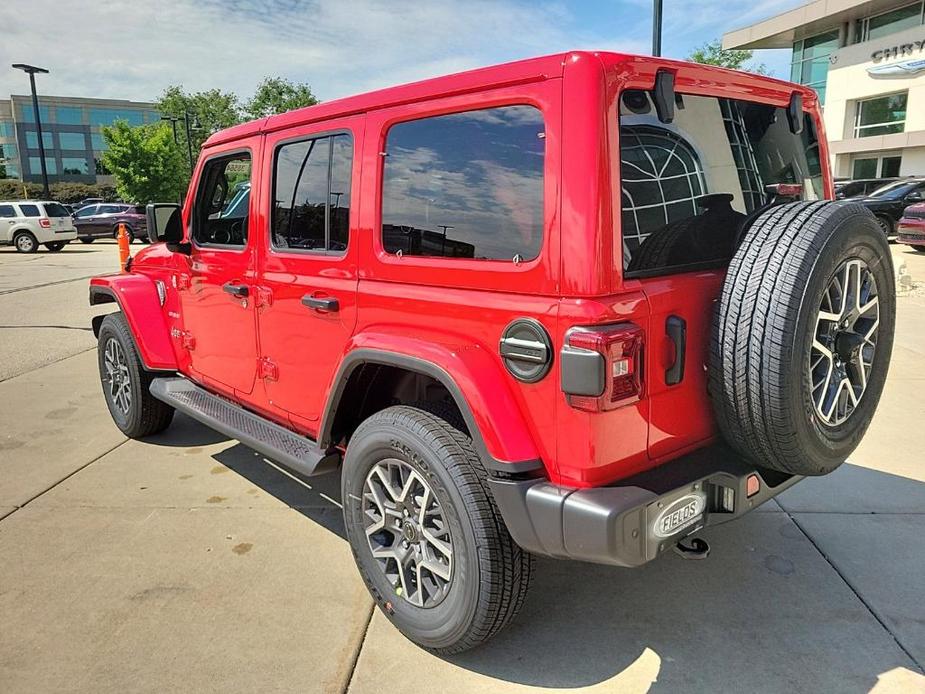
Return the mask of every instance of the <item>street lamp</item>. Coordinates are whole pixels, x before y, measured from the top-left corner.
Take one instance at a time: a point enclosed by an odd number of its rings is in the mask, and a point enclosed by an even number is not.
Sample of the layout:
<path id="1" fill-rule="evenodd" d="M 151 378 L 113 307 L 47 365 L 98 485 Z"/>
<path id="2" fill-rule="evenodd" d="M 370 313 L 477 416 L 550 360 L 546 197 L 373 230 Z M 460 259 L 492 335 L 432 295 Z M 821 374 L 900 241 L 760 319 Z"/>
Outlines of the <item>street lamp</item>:
<path id="1" fill-rule="evenodd" d="M 50 192 L 49 187 L 42 128 L 35 83 L 35 74 L 40 73 L 47 74 L 50 70 L 26 64 L 13 64 L 12 68 L 22 70 L 29 75 L 34 114 L 35 118 L 38 141 L 40 156 L 40 161 L 43 183 L 43 195 L 46 200 L 50 198 Z"/>
<path id="2" fill-rule="evenodd" d="M 192 175 L 194 166 L 192 142 L 191 141 L 191 133 L 195 130 L 201 130 L 201 126 L 199 122 L 198 117 L 187 112 L 182 116 L 161 116 L 161 121 L 170 121 L 172 125 L 174 139 L 176 144 L 179 144 L 177 136 L 177 122 L 183 121 L 185 125 L 186 136 L 188 149 L 188 159 L 190 175 Z M 190 124 L 190 118 L 194 121 Z"/>
<path id="3" fill-rule="evenodd" d="M 662 0 L 653 0 L 653 18 L 652 41 L 652 54 L 655 58 L 661 56 L 662 30 Z"/>

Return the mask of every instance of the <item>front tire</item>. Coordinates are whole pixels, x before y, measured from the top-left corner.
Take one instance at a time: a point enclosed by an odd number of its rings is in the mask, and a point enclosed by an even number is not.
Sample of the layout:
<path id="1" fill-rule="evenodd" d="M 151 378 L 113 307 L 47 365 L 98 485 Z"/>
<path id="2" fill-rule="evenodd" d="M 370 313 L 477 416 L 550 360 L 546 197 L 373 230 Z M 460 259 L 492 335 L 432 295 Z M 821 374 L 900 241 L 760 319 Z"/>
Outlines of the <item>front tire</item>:
<path id="1" fill-rule="evenodd" d="M 90 244 L 94 242 L 96 238 L 90 237 L 82 237 L 81 236 L 80 241 L 85 244 Z"/>
<path id="2" fill-rule="evenodd" d="M 123 314 L 118 312 L 106 316 L 101 324 L 98 339 L 98 360 L 101 382 L 107 406 L 117 427 L 129 438 L 139 438 L 160 432 L 169 426 L 174 413 L 174 409 L 152 396 L 149 387 L 155 375 L 145 370 L 138 353 L 131 331 Z"/>
<path id="3" fill-rule="evenodd" d="M 51 252 L 58 252 L 62 250 L 68 243 L 60 240 L 59 242 L 52 242 L 45 244 L 46 249 Z"/>
<path id="4" fill-rule="evenodd" d="M 533 558 L 513 542 L 487 485 L 487 474 L 470 438 L 438 416 L 413 407 L 395 405 L 366 419 L 351 437 L 342 471 L 342 495 L 347 533 L 360 574 L 381 611 L 407 638 L 429 650 L 444 655 L 469 650 L 490 638 L 513 619 L 522 606 L 532 576 Z"/>

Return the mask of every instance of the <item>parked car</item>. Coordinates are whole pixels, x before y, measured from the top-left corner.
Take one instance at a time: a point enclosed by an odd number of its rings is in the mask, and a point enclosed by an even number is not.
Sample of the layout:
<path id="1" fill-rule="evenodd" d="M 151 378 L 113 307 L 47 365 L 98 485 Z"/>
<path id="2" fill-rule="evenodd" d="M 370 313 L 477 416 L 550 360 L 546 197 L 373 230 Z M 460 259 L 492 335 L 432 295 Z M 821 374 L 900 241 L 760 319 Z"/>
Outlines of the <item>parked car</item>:
<path id="1" fill-rule="evenodd" d="M 894 331 L 894 279 L 888 242 L 870 213 L 857 203 L 835 202 L 817 95 L 810 87 L 694 63 L 610 53 L 573 52 L 476 70 L 295 110 L 213 134 L 203 146 L 186 205 L 148 205 L 148 228 L 157 243 L 136 253 L 125 272 L 91 279 L 90 304 L 117 303 L 119 310 L 93 318 L 103 393 L 116 426 L 133 439 L 165 430 L 178 409 L 305 476 L 339 469 L 345 528 L 360 574 L 383 614 L 413 641 L 438 653 L 455 653 L 480 644 L 510 622 L 523 604 L 537 554 L 635 568 L 671 551 L 702 559 L 709 549 L 697 531 L 741 517 L 805 477 L 833 472 L 855 448 L 874 414 L 887 372 Z"/>
<path id="2" fill-rule="evenodd" d="M 130 241 L 137 239 L 146 243 L 148 239 L 145 211 L 143 206 L 118 203 L 103 203 L 85 206 L 77 211 L 74 215 L 74 222 L 78 231 L 78 238 L 84 243 L 91 243 L 98 238 L 112 238 L 117 235 L 119 224 L 125 224 L 127 233 Z"/>
<path id="3" fill-rule="evenodd" d="M 67 243 L 78 236 L 70 215 L 60 203 L 49 201 L 36 201 L 26 200 L 0 202 L 0 245 L 13 245 L 19 253 L 32 253 L 38 250 L 39 245 L 44 245 L 47 250 L 54 252 L 62 250 Z"/>
<path id="4" fill-rule="evenodd" d="M 835 195 L 836 199 L 840 199 L 866 196 L 876 190 L 899 179 L 894 177 L 892 178 L 878 178 L 835 181 Z"/>
<path id="5" fill-rule="evenodd" d="M 876 190 L 866 197 L 855 199 L 874 214 L 885 235 L 890 239 L 896 236 L 896 226 L 904 211 L 908 206 L 925 200 L 925 178 L 905 178 L 886 185 Z"/>
<path id="6" fill-rule="evenodd" d="M 910 206 L 905 209 L 902 217 L 899 221 L 897 229 L 898 233 L 898 241 L 908 245 L 918 252 L 925 253 L 925 203 L 919 203 Z"/>

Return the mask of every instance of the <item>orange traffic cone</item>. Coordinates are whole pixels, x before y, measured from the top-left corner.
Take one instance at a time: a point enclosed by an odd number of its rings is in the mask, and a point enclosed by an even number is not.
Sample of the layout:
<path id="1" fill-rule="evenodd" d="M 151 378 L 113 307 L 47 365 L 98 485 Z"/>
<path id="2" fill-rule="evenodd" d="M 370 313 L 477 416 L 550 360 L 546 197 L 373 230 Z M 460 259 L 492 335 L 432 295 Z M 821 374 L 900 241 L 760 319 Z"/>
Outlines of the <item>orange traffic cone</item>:
<path id="1" fill-rule="evenodd" d="M 130 241 L 124 223 L 119 223 L 117 238 L 119 250 L 120 270 L 125 271 L 127 262 L 130 256 Z"/>

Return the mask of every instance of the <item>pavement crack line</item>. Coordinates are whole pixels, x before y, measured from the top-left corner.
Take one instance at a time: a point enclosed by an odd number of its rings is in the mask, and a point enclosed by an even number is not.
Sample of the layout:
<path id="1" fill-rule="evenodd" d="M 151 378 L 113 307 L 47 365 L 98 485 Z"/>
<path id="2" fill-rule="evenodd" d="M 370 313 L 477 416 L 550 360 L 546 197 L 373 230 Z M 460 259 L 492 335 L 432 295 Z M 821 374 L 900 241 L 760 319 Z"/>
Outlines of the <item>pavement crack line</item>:
<path id="1" fill-rule="evenodd" d="M 349 672 L 342 694 L 347 694 L 351 688 L 354 677 L 361 652 L 365 643 L 376 607 L 374 602 L 370 607 L 369 613 L 364 626 L 362 636 L 352 656 L 349 668 Z"/>
<path id="2" fill-rule="evenodd" d="M 98 348 L 93 346 L 59 358 L 46 363 L 40 364 L 34 367 L 18 373 L 10 375 L 4 378 L 0 378 L 0 383 L 2 383 L 25 375 L 60 362 L 80 355 Z"/>
<path id="3" fill-rule="evenodd" d="M 34 285 L 5 290 L 0 290 L 0 296 L 15 293 L 37 289 L 52 286 L 90 279 L 99 275 L 95 274 L 93 275 L 83 276 L 69 279 L 61 280 Z"/>
<path id="4" fill-rule="evenodd" d="M 126 438 L 70 472 L 46 488 L 25 501 L 21 504 L 14 505 L 14 509 L 0 520 L 2 522 L 12 517 L 17 512 L 75 475 L 114 451 L 130 440 Z"/>
<path id="5" fill-rule="evenodd" d="M 855 587 L 838 568 L 828 556 L 819 546 L 805 529 L 797 520 L 791 512 L 785 511 L 789 518 L 823 558 L 831 567 L 862 604 L 889 635 L 900 650 L 905 654 L 921 673 L 925 675 L 925 668 L 917 659 L 900 641 L 896 635 Z"/>

